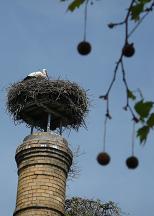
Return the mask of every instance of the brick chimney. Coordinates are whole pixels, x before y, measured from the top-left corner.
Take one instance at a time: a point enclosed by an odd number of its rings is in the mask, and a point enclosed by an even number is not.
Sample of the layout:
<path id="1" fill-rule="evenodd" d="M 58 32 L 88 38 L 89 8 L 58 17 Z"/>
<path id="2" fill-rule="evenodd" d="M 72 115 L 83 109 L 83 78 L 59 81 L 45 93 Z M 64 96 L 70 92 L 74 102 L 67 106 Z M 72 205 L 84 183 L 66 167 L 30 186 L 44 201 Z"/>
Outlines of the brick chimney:
<path id="1" fill-rule="evenodd" d="M 38 133 L 34 133 L 26 137 L 21 145 L 17 148 L 15 157 L 18 169 L 18 183 L 16 203 L 16 207 L 13 216 L 63 216 L 64 214 L 65 193 L 66 185 L 66 181 L 69 170 L 72 163 L 72 153 L 69 148 L 67 141 L 63 137 L 52 132 L 40 132 Z"/>

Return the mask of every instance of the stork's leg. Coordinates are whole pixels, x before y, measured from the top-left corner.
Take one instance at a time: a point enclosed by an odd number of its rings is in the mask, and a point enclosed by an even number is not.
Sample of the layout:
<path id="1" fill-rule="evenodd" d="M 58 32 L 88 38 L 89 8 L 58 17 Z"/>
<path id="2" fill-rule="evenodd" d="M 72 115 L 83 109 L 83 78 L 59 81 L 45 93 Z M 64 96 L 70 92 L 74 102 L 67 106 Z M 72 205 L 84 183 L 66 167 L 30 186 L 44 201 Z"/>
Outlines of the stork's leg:
<path id="1" fill-rule="evenodd" d="M 62 121 L 60 121 L 60 129 L 59 127 L 60 130 L 59 132 L 61 136 L 62 134 Z"/>
<path id="2" fill-rule="evenodd" d="M 50 132 L 50 128 L 51 120 L 51 115 L 52 114 L 48 113 L 48 117 L 47 128 L 47 132 Z"/>
<path id="3" fill-rule="evenodd" d="M 32 125 L 31 128 L 31 136 L 33 133 L 34 127 Z"/>

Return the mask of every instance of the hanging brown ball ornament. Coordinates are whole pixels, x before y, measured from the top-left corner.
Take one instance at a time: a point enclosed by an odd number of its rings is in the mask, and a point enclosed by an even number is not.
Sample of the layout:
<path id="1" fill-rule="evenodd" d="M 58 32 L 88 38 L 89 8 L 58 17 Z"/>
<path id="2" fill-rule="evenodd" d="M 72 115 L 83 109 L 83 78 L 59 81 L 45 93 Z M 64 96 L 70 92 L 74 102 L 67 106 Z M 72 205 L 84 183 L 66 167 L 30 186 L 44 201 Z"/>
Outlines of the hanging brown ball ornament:
<path id="1" fill-rule="evenodd" d="M 125 46 L 124 46 L 122 51 L 124 56 L 127 57 L 132 57 L 134 55 L 135 51 L 134 45 L 132 42 L 131 44 L 127 43 L 126 42 Z"/>
<path id="2" fill-rule="evenodd" d="M 97 162 L 101 165 L 108 165 L 111 159 L 108 153 L 104 152 L 102 152 L 98 154 L 97 158 Z"/>
<path id="3" fill-rule="evenodd" d="M 139 163 L 138 158 L 134 156 L 131 156 L 126 159 L 126 164 L 129 169 L 134 169 L 138 167 Z"/>
<path id="4" fill-rule="evenodd" d="M 86 41 L 83 41 L 79 43 L 77 47 L 77 49 L 79 53 L 79 54 L 84 55 L 88 55 L 91 51 L 92 47 L 91 49 L 91 44 L 90 43 Z"/>

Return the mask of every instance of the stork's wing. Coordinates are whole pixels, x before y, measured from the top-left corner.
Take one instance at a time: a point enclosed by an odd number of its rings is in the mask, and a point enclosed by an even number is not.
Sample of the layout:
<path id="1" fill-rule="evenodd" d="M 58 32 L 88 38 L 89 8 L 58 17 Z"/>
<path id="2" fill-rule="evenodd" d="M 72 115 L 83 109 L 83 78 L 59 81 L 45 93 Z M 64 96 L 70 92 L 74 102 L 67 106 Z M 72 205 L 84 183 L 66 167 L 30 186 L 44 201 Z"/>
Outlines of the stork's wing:
<path id="1" fill-rule="evenodd" d="M 36 71 L 38 72 L 33 72 L 28 75 L 29 76 L 35 76 L 33 77 L 37 76 L 35 77 L 40 76 L 42 75 L 42 72 L 40 71 Z"/>

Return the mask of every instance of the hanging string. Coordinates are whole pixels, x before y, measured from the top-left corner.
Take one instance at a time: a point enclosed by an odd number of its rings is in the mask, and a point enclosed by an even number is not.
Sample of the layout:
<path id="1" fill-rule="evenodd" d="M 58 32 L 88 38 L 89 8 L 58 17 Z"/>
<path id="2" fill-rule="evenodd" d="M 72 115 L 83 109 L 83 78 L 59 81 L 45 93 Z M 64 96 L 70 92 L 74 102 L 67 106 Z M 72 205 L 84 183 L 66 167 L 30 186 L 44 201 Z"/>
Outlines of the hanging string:
<path id="1" fill-rule="evenodd" d="M 106 142 L 106 136 L 107 122 L 107 118 L 109 117 L 105 116 L 104 125 L 104 129 L 103 142 L 103 152 L 105 152 Z"/>
<path id="2" fill-rule="evenodd" d="M 85 42 L 86 40 L 87 26 L 87 16 L 88 4 L 89 0 L 86 0 L 85 4 L 84 17 L 84 35 L 83 38 Z"/>
<path id="3" fill-rule="evenodd" d="M 135 144 L 134 146 L 135 142 L 135 121 L 133 121 L 133 125 L 132 134 L 132 156 L 134 156 L 134 148 Z"/>

